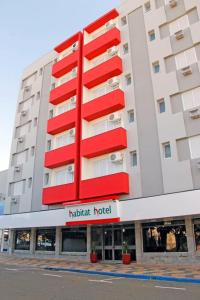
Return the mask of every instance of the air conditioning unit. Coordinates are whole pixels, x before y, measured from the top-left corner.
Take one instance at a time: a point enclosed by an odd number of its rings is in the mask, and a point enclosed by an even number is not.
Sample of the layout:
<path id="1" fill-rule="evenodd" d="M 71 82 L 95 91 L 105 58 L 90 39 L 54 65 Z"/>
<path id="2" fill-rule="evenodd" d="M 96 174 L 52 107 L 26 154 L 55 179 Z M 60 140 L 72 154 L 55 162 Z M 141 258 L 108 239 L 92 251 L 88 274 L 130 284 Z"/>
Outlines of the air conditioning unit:
<path id="1" fill-rule="evenodd" d="M 105 25 L 106 29 L 109 30 L 115 27 L 116 25 L 116 23 L 112 20 L 108 21 Z"/>
<path id="2" fill-rule="evenodd" d="M 76 104 L 76 97 L 74 95 L 72 98 L 71 96 L 70 103 L 72 104 Z"/>
<path id="3" fill-rule="evenodd" d="M 119 86 L 120 81 L 118 77 L 114 77 L 112 78 L 107 81 L 108 85 L 112 87 L 113 88 Z"/>
<path id="4" fill-rule="evenodd" d="M 186 76 L 192 74 L 192 70 L 191 66 L 187 66 L 183 68 L 182 67 L 181 71 L 184 76 Z"/>
<path id="5" fill-rule="evenodd" d="M 71 129 L 70 128 L 69 133 L 70 137 L 74 137 L 75 135 L 75 128 Z"/>
<path id="6" fill-rule="evenodd" d="M 76 76 L 77 74 L 77 68 L 73 68 L 75 69 L 72 69 L 72 75 Z"/>
<path id="7" fill-rule="evenodd" d="M 27 111 L 25 110 L 24 109 L 21 113 L 21 116 L 26 116 L 27 115 Z"/>
<path id="8" fill-rule="evenodd" d="M 19 137 L 18 140 L 19 143 L 23 143 L 24 139 L 23 137 Z"/>
<path id="9" fill-rule="evenodd" d="M 197 168 L 200 169 L 200 161 L 197 161 Z"/>
<path id="10" fill-rule="evenodd" d="M 182 30 L 180 30 L 174 33 L 174 34 L 177 40 L 179 40 L 183 38 L 184 36 L 184 31 Z"/>
<path id="11" fill-rule="evenodd" d="M 177 6 L 177 0 L 169 0 L 169 5 L 172 9 L 173 8 Z"/>
<path id="12" fill-rule="evenodd" d="M 109 56 L 113 56 L 117 54 L 118 50 L 118 47 L 114 46 L 112 47 L 111 48 L 107 50 L 107 52 Z"/>
<path id="13" fill-rule="evenodd" d="M 121 115 L 118 113 L 116 112 L 109 115 L 109 121 L 112 122 L 120 121 L 121 119 Z"/>
<path id="14" fill-rule="evenodd" d="M 118 162 L 122 162 L 123 160 L 123 156 L 121 152 L 116 152 L 111 154 L 110 155 L 110 161 L 114 163 Z"/>
<path id="15" fill-rule="evenodd" d="M 24 91 L 26 92 L 30 91 L 31 87 L 30 89 L 30 86 L 25 86 Z"/>
<path id="16" fill-rule="evenodd" d="M 14 172 L 20 172 L 21 169 L 20 166 L 15 166 L 14 170 L 16 171 Z"/>
<path id="17" fill-rule="evenodd" d="M 12 197 L 11 200 L 12 203 L 16 204 L 17 203 L 17 199 L 14 197 Z"/>
<path id="18" fill-rule="evenodd" d="M 77 50 L 78 48 L 78 42 L 74 43 L 72 46 L 72 50 L 73 52 Z"/>
<path id="19" fill-rule="evenodd" d="M 74 165 L 72 164 L 70 165 L 68 165 L 67 170 L 68 173 L 73 173 L 74 171 Z"/>
<path id="20" fill-rule="evenodd" d="M 192 119 L 196 119 L 200 118 L 200 109 L 198 108 L 194 109 L 193 109 L 189 111 L 190 115 L 190 116 Z"/>

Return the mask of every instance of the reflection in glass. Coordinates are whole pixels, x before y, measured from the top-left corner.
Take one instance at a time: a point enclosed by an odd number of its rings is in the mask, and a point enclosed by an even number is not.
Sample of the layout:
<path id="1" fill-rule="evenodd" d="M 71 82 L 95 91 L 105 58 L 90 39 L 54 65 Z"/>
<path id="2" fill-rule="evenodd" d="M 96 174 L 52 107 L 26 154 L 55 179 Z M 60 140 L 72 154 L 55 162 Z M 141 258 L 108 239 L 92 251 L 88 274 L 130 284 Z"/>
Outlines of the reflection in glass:
<path id="1" fill-rule="evenodd" d="M 196 251 L 198 251 L 199 253 L 200 249 L 200 224 L 195 224 L 194 227 L 195 239 L 196 247 Z"/>
<path id="2" fill-rule="evenodd" d="M 62 251 L 65 252 L 86 252 L 87 250 L 87 231 L 86 227 L 82 227 L 80 228 L 68 228 L 62 229 Z"/>
<path id="3" fill-rule="evenodd" d="M 36 250 L 43 251 L 55 251 L 55 242 L 56 232 L 55 228 L 41 229 L 43 228 L 36 230 Z"/>
<path id="4" fill-rule="evenodd" d="M 104 242 L 105 246 L 112 246 L 112 230 L 110 229 L 105 229 L 104 232 Z"/>
<path id="5" fill-rule="evenodd" d="M 30 242 L 31 230 L 16 230 L 15 235 L 15 249 L 18 250 L 30 250 Z"/>

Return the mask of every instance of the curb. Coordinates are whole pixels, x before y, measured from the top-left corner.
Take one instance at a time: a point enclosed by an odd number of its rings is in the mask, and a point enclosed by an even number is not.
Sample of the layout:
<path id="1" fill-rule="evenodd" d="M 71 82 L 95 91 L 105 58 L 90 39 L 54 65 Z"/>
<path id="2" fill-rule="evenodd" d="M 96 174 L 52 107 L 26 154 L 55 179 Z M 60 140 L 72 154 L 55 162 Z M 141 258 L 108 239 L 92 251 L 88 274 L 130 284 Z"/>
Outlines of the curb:
<path id="1" fill-rule="evenodd" d="M 67 268 L 46 267 L 45 267 L 44 269 L 46 270 L 53 271 L 58 271 L 69 272 L 86 274 L 93 275 L 99 275 L 106 276 L 119 277 L 133 279 L 152 280 L 163 281 L 174 282 L 189 283 L 200 284 L 200 279 L 190 278 L 181 278 L 170 276 L 147 275 L 141 274 L 120 273 L 109 272 L 101 271 L 96 271 L 79 269 Z"/>

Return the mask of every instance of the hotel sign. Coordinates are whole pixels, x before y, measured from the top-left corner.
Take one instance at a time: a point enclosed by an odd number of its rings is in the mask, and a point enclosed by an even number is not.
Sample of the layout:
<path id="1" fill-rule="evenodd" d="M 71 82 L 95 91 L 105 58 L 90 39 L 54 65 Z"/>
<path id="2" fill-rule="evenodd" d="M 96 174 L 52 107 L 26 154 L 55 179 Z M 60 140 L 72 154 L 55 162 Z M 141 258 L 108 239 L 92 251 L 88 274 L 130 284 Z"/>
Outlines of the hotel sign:
<path id="1" fill-rule="evenodd" d="M 98 201 L 100 202 L 82 204 L 72 205 L 67 205 L 65 209 L 66 209 L 66 225 L 92 224 L 99 223 L 120 222 L 119 201 L 117 200 L 111 200 L 109 201 Z"/>

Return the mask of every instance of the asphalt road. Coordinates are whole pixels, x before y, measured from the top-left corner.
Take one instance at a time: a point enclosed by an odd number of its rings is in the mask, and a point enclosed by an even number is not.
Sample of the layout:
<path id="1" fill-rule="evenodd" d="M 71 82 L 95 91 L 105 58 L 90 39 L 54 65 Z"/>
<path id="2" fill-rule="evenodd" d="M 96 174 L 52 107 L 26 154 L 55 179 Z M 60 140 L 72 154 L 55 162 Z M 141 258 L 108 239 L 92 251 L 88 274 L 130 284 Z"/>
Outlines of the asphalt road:
<path id="1" fill-rule="evenodd" d="M 36 268 L 28 267 L 10 266 L 0 264 L 0 300 L 83 300 L 152 300 L 200 300 L 200 285 L 196 284 L 185 284 L 157 281 L 147 281 L 101 276 L 82 275 L 77 273 L 72 273 L 48 271 Z"/>

